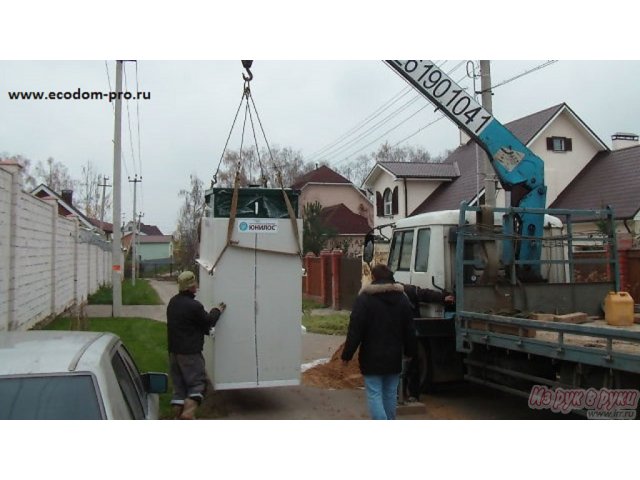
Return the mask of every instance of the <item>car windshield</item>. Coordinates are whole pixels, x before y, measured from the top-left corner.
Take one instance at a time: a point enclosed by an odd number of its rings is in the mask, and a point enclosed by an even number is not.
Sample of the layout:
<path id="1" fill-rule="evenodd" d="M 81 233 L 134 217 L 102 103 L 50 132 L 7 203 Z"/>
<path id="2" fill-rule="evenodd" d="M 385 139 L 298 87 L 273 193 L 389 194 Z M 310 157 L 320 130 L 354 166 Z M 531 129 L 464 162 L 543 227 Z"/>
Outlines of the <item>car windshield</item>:
<path id="1" fill-rule="evenodd" d="M 49 419 L 70 420 L 78 419 L 83 420 L 101 419 L 102 415 L 96 390 L 92 377 L 88 375 L 67 375 L 63 376 L 52 376 L 0 377 L 0 420 L 15 419 L 22 419 L 45 420 Z"/>

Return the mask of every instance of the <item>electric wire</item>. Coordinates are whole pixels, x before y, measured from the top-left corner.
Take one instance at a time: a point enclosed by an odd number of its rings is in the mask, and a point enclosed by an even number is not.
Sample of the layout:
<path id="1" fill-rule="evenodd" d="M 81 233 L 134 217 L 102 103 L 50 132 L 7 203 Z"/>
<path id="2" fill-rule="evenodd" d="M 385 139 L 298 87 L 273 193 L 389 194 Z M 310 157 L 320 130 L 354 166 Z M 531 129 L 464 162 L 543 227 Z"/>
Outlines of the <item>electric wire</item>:
<path id="1" fill-rule="evenodd" d="M 332 164 L 336 165 L 340 164 L 365 149 L 405 123 L 412 118 L 418 113 L 433 103 L 429 102 L 408 117 L 401 121 L 381 135 L 372 141 L 340 160 Z M 442 114 L 441 116 L 430 122 L 419 130 L 408 137 L 397 143 L 393 146 L 396 146 L 403 141 L 414 136 L 421 131 L 431 126 L 436 123 L 444 117 Z M 451 74 L 460 67 L 464 62 L 464 61 L 455 66 L 450 72 Z M 457 83 L 459 84 L 465 77 L 462 77 Z M 422 97 L 419 93 L 416 97 L 416 99 Z"/>
<path id="2" fill-rule="evenodd" d="M 340 154 L 346 150 L 351 146 L 374 132 L 376 130 L 380 128 L 404 111 L 407 107 L 420 99 L 424 97 L 417 92 L 412 99 L 377 123 L 338 149 L 331 152 L 329 156 L 335 156 Z M 335 164 L 340 163 L 366 148 L 382 137 L 378 137 L 377 139 L 360 148 Z M 383 134 L 383 136 L 404 124 L 408 120 L 416 115 L 416 111 L 408 117 Z M 447 72 L 450 75 L 456 72 L 466 61 L 464 60 L 459 62 Z M 405 139 L 410 138 L 426 128 L 425 126 Z M 436 122 L 430 122 L 428 126 L 429 126 Z M 441 65 L 443 65 L 447 62 L 442 62 Z M 419 111 L 423 110 L 422 107 Z M 460 81 L 465 78 L 463 77 Z"/>
<path id="3" fill-rule="evenodd" d="M 131 126 L 131 120 L 129 104 L 129 99 L 125 98 L 126 102 L 127 117 L 127 121 L 129 134 L 129 142 L 131 151 L 134 175 L 135 173 L 137 175 L 136 165 L 136 161 L 133 142 L 133 138 Z M 126 69 L 126 62 L 123 62 L 123 72 L 124 80 L 125 92 L 128 92 L 128 87 Z"/>
<path id="4" fill-rule="evenodd" d="M 419 100 L 420 97 L 417 95 L 412 98 L 375 124 L 336 150 L 328 154 L 331 156 L 336 156 L 348 149 L 356 143 L 369 135 L 386 124 L 392 119 L 404 111 Z"/>
<path id="5" fill-rule="evenodd" d="M 339 144 L 348 137 L 356 132 L 372 121 L 398 101 L 413 90 L 410 86 L 405 87 L 394 95 L 365 119 L 361 121 L 340 137 L 321 149 L 310 155 L 308 161 L 312 162 L 316 160 L 321 156 L 329 156 L 326 152 Z M 441 61 L 438 67 L 441 68 L 448 62 L 446 61 Z M 419 97 L 417 94 L 415 98 Z M 454 67 L 456 70 L 458 67 Z"/>
<path id="6" fill-rule="evenodd" d="M 109 89 L 109 92 L 112 92 L 112 88 L 111 83 L 109 70 L 107 61 L 105 59 L 105 66 L 107 77 Z M 115 116 L 115 104 L 112 102 L 108 102 L 111 104 L 113 113 L 114 113 Z"/>
<path id="7" fill-rule="evenodd" d="M 143 173 L 142 168 L 141 143 L 141 137 L 140 132 L 141 128 L 140 121 L 140 114 L 139 103 L 140 105 L 139 94 L 140 90 L 139 86 L 138 63 L 136 60 L 135 65 L 136 87 L 136 110 L 137 124 L 138 156 L 140 176 L 142 180 Z M 144 189 L 142 181 L 140 187 L 141 211 L 144 210 Z"/>
<path id="8" fill-rule="evenodd" d="M 243 93 L 235 115 L 226 141 L 220 158 L 218 164 L 217 168 L 214 174 L 212 179 L 211 186 L 217 183 L 217 176 L 219 172 L 221 164 L 225 154 L 230 139 L 241 108 L 244 100 L 245 95 L 245 91 L 243 86 Z"/>
<path id="9" fill-rule="evenodd" d="M 517 75 L 492 86 L 489 89 L 489 91 L 509 83 L 515 80 L 523 77 L 529 74 L 547 67 L 559 61 L 556 60 L 549 60 L 544 63 L 537 66 L 531 69 L 525 71 Z M 478 93 L 483 93 L 488 90 L 484 90 Z"/>
<path id="10" fill-rule="evenodd" d="M 411 91 L 411 87 L 405 87 L 388 100 L 371 114 L 339 137 L 333 142 L 327 145 L 309 156 L 309 161 L 313 161 L 326 152 L 343 141 L 345 139 L 362 128 L 368 123 L 377 117 L 390 107 L 392 104 L 397 102 Z"/>

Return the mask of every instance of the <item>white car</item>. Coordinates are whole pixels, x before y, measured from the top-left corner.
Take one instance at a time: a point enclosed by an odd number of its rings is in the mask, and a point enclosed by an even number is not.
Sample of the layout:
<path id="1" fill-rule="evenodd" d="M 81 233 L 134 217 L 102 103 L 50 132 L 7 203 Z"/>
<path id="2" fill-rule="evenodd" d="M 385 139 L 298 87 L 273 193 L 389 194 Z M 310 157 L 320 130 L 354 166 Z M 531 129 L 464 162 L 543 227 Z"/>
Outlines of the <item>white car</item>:
<path id="1" fill-rule="evenodd" d="M 0 332 L 0 420 L 11 419 L 157 419 L 159 414 L 159 401 L 158 394 L 166 392 L 168 383 L 167 375 L 163 373 L 147 373 L 141 375 L 132 358 L 118 336 L 110 333 L 65 331 L 27 331 L 23 332 Z"/>

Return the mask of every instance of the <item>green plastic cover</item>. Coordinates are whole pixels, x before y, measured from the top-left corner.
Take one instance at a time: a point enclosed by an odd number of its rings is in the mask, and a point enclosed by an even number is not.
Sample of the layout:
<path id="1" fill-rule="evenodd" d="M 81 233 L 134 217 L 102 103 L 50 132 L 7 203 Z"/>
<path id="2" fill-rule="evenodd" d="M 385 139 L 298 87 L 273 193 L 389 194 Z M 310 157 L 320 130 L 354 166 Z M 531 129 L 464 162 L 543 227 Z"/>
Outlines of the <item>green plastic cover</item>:
<path id="1" fill-rule="evenodd" d="M 238 200 L 236 218 L 290 218 L 281 188 L 239 188 L 238 193 Z M 233 194 L 233 188 L 212 188 L 205 193 L 205 200 L 211 208 L 210 215 L 215 218 L 229 218 Z M 298 217 L 298 204 L 299 190 L 285 189 L 287 195 L 297 219 Z"/>

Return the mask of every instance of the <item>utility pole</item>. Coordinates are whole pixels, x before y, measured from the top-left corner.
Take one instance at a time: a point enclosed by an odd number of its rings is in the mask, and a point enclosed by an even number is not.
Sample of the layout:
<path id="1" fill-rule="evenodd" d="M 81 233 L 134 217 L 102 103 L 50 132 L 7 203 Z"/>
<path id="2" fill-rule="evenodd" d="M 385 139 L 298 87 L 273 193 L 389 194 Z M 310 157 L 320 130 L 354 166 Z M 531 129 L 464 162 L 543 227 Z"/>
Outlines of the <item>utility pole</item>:
<path id="1" fill-rule="evenodd" d="M 137 237 L 136 248 L 136 258 L 140 256 L 139 255 L 137 252 L 139 252 L 140 240 L 141 235 L 138 235 Z M 140 232 L 141 230 L 141 220 L 143 216 L 144 218 L 144 213 L 140 212 L 138 214 L 138 225 L 140 228 Z M 138 263 L 138 272 L 140 267 Z"/>
<path id="2" fill-rule="evenodd" d="M 109 180 L 108 176 L 103 175 L 103 182 L 102 184 L 98 183 L 98 187 L 102 187 L 102 199 L 101 204 L 100 225 L 104 233 L 104 219 L 105 197 L 105 191 L 106 187 L 111 187 L 111 185 L 108 185 L 107 182 Z"/>
<path id="3" fill-rule="evenodd" d="M 492 113 L 492 99 L 490 61 L 488 60 L 480 60 L 481 90 L 481 105 L 490 113 Z M 490 207 L 496 207 L 496 201 L 495 174 L 488 155 L 484 154 L 484 173 L 485 195 L 484 204 Z"/>
<path id="4" fill-rule="evenodd" d="M 133 226 L 132 237 L 130 245 L 130 249 L 132 254 L 132 285 L 135 286 L 137 257 L 136 256 L 136 233 L 137 227 L 136 220 L 137 212 L 136 214 L 137 183 L 142 182 L 142 177 L 138 178 L 136 173 L 133 181 L 129 176 L 129 182 L 134 182 L 134 189 L 133 212 Z"/>
<path id="5" fill-rule="evenodd" d="M 121 240 L 122 238 L 120 226 L 115 224 L 121 217 L 121 138 L 122 116 L 122 81 L 123 61 L 119 59 L 116 63 L 116 88 L 115 111 L 114 134 L 114 171 L 113 184 L 114 188 L 113 209 L 114 229 L 112 243 L 112 295 L 113 299 L 112 308 L 112 317 L 120 317 L 122 308 L 122 289 Z"/>

